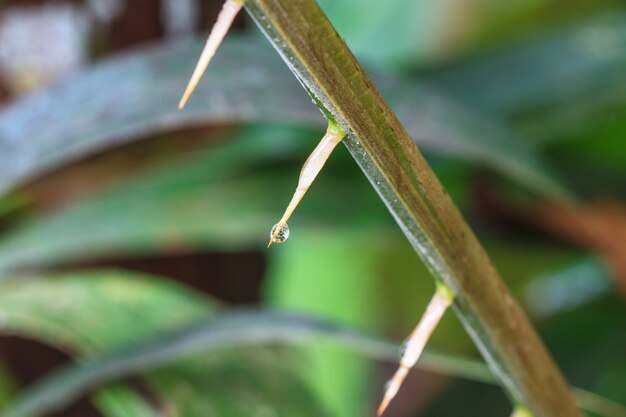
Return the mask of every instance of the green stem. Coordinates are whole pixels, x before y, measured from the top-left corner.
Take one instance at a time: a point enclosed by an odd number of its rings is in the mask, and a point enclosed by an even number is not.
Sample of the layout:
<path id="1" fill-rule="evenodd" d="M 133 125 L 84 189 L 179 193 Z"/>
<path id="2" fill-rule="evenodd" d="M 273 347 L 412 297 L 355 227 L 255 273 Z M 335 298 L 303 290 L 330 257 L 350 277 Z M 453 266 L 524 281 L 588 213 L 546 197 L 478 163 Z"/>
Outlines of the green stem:
<path id="1" fill-rule="evenodd" d="M 515 403 L 525 404 L 538 417 L 578 417 L 584 415 L 576 408 L 566 384 L 530 323 L 511 295 L 468 225 L 404 129 L 314 0 L 246 0 L 245 7 L 328 119 L 346 132 L 345 144 L 435 278 L 444 282 L 456 294 L 454 308 L 489 365 Z"/>

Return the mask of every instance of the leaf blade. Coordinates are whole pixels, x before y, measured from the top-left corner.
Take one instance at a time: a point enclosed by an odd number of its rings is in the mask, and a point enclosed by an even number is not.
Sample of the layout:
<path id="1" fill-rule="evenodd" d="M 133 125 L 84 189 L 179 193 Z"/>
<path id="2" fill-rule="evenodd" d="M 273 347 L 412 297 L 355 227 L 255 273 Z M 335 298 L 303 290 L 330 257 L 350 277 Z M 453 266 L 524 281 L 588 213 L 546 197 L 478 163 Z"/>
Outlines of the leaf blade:
<path id="1" fill-rule="evenodd" d="M 121 144 L 157 133 L 212 124 L 263 122 L 296 123 L 305 126 L 322 128 L 318 112 L 287 71 L 272 55 L 265 43 L 243 38 L 227 41 L 185 111 L 177 111 L 174 105 L 188 75 L 187 63 L 194 60 L 198 42 L 185 41 L 161 45 L 143 51 L 114 58 L 77 77 L 72 83 L 48 90 L 19 102 L 0 113 L 0 196 L 28 181 L 65 164 Z M 414 140 L 421 146 L 458 158 L 484 164 L 515 181 L 522 179 L 523 184 L 540 194 L 562 188 L 538 157 L 514 134 L 485 120 L 414 81 L 396 80 L 387 74 L 383 77 L 390 81 L 389 98 L 398 97 L 397 104 Z M 464 126 L 449 125 L 448 121 L 456 117 L 463 121 Z M 402 88 L 410 83 L 412 87 L 412 98 Z M 491 141 L 480 146 L 484 135 L 491 135 Z M 418 110 L 430 109 L 425 119 Z M 502 158 L 514 164 L 502 163 Z"/>

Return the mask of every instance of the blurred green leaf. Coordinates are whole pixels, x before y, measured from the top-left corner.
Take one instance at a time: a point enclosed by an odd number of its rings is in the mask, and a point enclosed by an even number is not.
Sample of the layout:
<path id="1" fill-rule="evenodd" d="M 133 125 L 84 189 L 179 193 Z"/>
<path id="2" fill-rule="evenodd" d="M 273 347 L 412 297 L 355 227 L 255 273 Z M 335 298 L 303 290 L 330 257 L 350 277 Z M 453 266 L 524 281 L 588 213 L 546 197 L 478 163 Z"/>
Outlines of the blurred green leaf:
<path id="1" fill-rule="evenodd" d="M 370 2 L 364 7 L 363 2 L 358 0 L 345 0 L 340 2 L 329 0 L 320 0 L 320 5 L 356 55 L 361 60 L 383 66 L 403 69 L 428 65 L 467 53 L 473 49 L 484 48 L 486 44 L 501 43 L 522 33 L 541 27 L 557 24 L 579 17 L 614 9 L 621 2 L 613 0 L 597 0 L 593 2 L 572 3 L 561 0 L 519 0 L 512 2 L 485 0 L 475 0 L 470 3 L 463 0 L 438 1 L 434 0 L 389 0 L 385 2 Z"/>
<path id="2" fill-rule="evenodd" d="M 611 289 L 611 280 L 610 273 L 600 259 L 588 257 L 577 261 L 550 273 L 545 273 L 535 278 L 526 288 L 524 294 L 527 304 L 532 314 L 539 317 L 544 317 L 569 311 L 596 300 L 602 296 L 608 294 Z"/>
<path id="3" fill-rule="evenodd" d="M 327 340 L 350 348 L 354 351 L 372 358 L 397 361 L 397 345 L 339 325 L 305 316 L 266 311 L 251 310 L 225 313 L 207 322 L 201 322 L 166 333 L 132 347 L 112 352 L 100 358 L 81 365 L 67 367 L 49 376 L 33 387 L 5 413 L 3 417 L 21 417 L 41 410 L 55 408 L 95 386 L 136 373 L 145 373 L 152 369 L 167 366 L 195 353 L 228 347 L 262 343 L 278 343 L 303 344 Z M 420 367 L 478 381 L 495 383 L 495 380 L 485 365 L 470 360 L 426 351 L 419 362 Z M 626 411 L 620 404 L 575 388 L 576 396 L 580 392 L 581 403 L 587 406 L 587 402 L 608 417 L 624 417 Z"/>
<path id="4" fill-rule="evenodd" d="M 316 317 L 325 317 L 337 323 L 374 332 L 379 328 L 381 298 L 378 283 L 377 261 L 379 253 L 371 243 L 370 233 L 359 235 L 354 233 L 319 230 L 299 237 L 297 244 L 287 245 L 271 253 L 265 288 L 265 303 L 272 307 L 311 314 Z M 374 395 L 373 377 L 374 371 L 372 363 L 354 355 L 351 349 L 339 346 L 318 343 L 313 346 L 306 346 L 301 349 L 304 360 L 309 365 L 303 371 L 318 397 L 326 403 L 334 415 L 368 414 L 371 404 L 362 399 Z M 375 233 L 381 242 L 385 240 L 380 233 Z"/>
<path id="5" fill-rule="evenodd" d="M 296 186 L 296 178 L 273 171 L 273 174 L 258 174 L 253 167 L 277 162 L 302 150 L 311 131 L 266 128 L 242 130 L 239 137 L 220 146 L 182 157 L 174 164 L 170 164 L 93 196 L 78 201 L 61 210 L 27 222 L 0 239 L 0 271 L 23 267 L 30 267 L 82 259 L 102 255 L 149 253 L 160 251 L 179 251 L 197 247 L 225 250 L 243 247 L 261 247 L 265 242 L 268 231 Z M 349 217 L 349 227 L 375 228 L 389 224 L 384 208 L 363 178 L 331 178 L 325 173 L 312 188 L 311 195 L 298 210 L 299 228 L 317 227 L 323 219 L 331 225 L 339 226 Z M 363 209 L 355 211 L 336 196 L 348 198 Z M 272 151 L 282 139 L 290 146 L 279 146 L 279 152 Z M 49 244 L 52 237 L 55 245 Z"/>
<path id="6" fill-rule="evenodd" d="M 474 110 L 475 104 L 470 102 L 462 105 L 443 96 L 430 87 L 403 79 L 394 79 L 374 74 L 373 79 L 376 83 L 417 145 L 426 151 L 452 157 L 459 160 L 469 161 L 479 166 L 488 167 L 515 182 L 544 197 L 555 198 L 569 195 L 567 189 L 555 176 L 553 172 L 536 153 L 530 145 L 529 140 L 520 136 L 504 126 L 494 121 L 493 117 L 486 117 Z"/>
<path id="7" fill-rule="evenodd" d="M 323 128 L 322 116 L 268 45 L 251 39 L 229 39 L 220 51 L 220 56 L 209 69 L 205 78 L 184 111 L 178 111 L 175 107 L 200 47 L 199 42 L 182 42 L 160 45 L 110 60 L 72 80 L 71 85 L 64 85 L 27 98 L 0 113 L 0 193 L 4 193 L 45 172 L 99 151 L 157 133 L 201 125 L 254 122 L 272 122 L 313 127 Z M 385 76 L 391 90 L 388 94 L 417 144 L 459 158 L 486 165 L 540 193 L 562 191 L 536 156 L 514 135 L 502 128 L 474 115 L 469 111 L 412 82 Z"/>
<path id="8" fill-rule="evenodd" d="M 17 279 L 4 282 L 0 294 L 0 320 L 2 333 L 37 339 L 75 355 L 84 363 L 99 363 L 96 358 L 114 349 L 123 349 L 163 333 L 209 318 L 215 309 L 214 304 L 198 294 L 171 282 L 143 275 L 113 271 L 101 272 L 71 274 L 50 279 Z M 148 388 L 153 391 L 161 405 L 156 414 L 170 409 L 181 415 L 193 417 L 215 413 L 219 415 L 244 416 L 268 410 L 281 415 L 305 416 L 309 415 L 322 416 L 326 415 L 302 384 L 288 355 L 257 347 L 213 351 L 211 355 L 193 355 L 169 364 L 143 376 Z M 43 404 L 60 393 L 61 403 L 70 399 L 66 390 L 70 386 L 63 383 L 43 392 Z M 129 393 L 118 389 L 112 393 L 100 394 L 99 403 L 111 408 L 113 400 L 120 406 L 121 396 Z M 143 406 L 126 398 L 123 405 L 146 410 Z M 132 364 L 125 359 L 118 365 L 117 372 L 122 372 Z M 52 403 L 42 409 L 27 411 L 27 415 L 53 409 Z M 87 387 L 79 380 L 73 388 L 82 390 Z M 113 376 L 111 369 L 106 367 L 103 376 Z"/>
<path id="9" fill-rule="evenodd" d="M 302 344 L 327 340 L 346 346 L 369 357 L 396 361 L 398 345 L 387 342 L 330 322 L 299 315 L 292 315 L 276 312 L 252 310 L 227 313 L 207 322 L 180 328 L 133 347 L 120 350 L 82 365 L 67 368 L 48 377 L 31 389 L 5 413 L 4 417 L 24 416 L 46 409 L 56 408 L 91 388 L 122 377 L 170 365 L 190 355 L 209 350 L 221 352 L 222 348 L 265 343 L 279 343 Z M 494 381 L 486 366 L 469 360 L 426 352 L 420 365 L 426 369 L 437 370 L 481 381 Z M 161 379 L 164 373 L 157 373 Z M 306 361 L 302 366 L 310 366 Z"/>
<path id="10" fill-rule="evenodd" d="M 138 392 L 129 386 L 122 383 L 109 384 L 106 388 L 98 390 L 90 397 L 98 409 L 107 417 L 158 417 L 158 412 L 149 404 L 148 400 L 143 398 Z"/>
<path id="11" fill-rule="evenodd" d="M 502 239 L 486 238 L 484 244 L 494 263 L 502 272 L 515 295 L 522 299 L 529 314 L 535 319 L 538 330 L 550 351 L 557 358 L 569 381 L 574 385 L 583 385 L 597 394 L 622 401 L 623 383 L 626 367 L 622 348 L 626 342 L 623 315 L 623 303 L 615 290 L 607 267 L 601 260 L 573 249 L 546 242 L 525 242 L 521 239 Z M 597 416 L 612 411 L 603 411 L 606 406 L 594 407 L 594 395 L 581 392 L 578 397 L 590 402 L 585 406 Z"/>
<path id="12" fill-rule="evenodd" d="M 166 164 L 93 195 L 71 203 L 57 211 L 27 219 L 0 237 L 0 276 L 11 269 L 49 265 L 106 255 L 123 255 L 187 250 L 197 248 L 226 250 L 239 247 L 261 247 L 272 224 L 295 188 L 297 167 L 287 173 L 277 171 L 278 163 L 306 158 L 308 143 L 316 139 L 317 133 L 310 129 L 263 125 L 240 129 L 224 143 L 178 157 L 176 161 Z M 338 150 L 329 163 L 328 169 L 322 174 L 297 212 L 298 230 L 311 230 L 322 225 L 343 230 L 356 227 L 373 231 L 390 226 L 386 211 L 364 179 L 353 170 L 333 171 L 333 165 L 345 152 Z M 266 166 L 272 166 L 272 174 L 263 173 Z M 440 164 L 440 175 L 450 170 Z M 500 161 L 512 170 L 516 164 Z M 51 237 L 55 242 L 54 246 L 49 244 Z"/>
<path id="13" fill-rule="evenodd" d="M 580 136 L 582 132 L 593 132 L 598 126 L 614 119 L 615 111 L 626 108 L 626 14 L 622 12 L 606 16 L 583 20 L 512 45 L 508 44 L 449 68 L 434 72 L 426 78 L 441 90 L 469 105 L 478 107 L 486 114 L 508 119 L 522 128 L 532 138 L 543 141 Z"/>
<path id="14" fill-rule="evenodd" d="M 425 267 L 415 259 L 411 248 L 400 238 L 396 239 L 392 231 L 373 233 L 336 232 L 321 230 L 307 234 L 294 245 L 286 245 L 278 251 L 271 251 L 266 292 L 270 305 L 297 311 L 305 311 L 347 325 L 401 338 L 408 334 L 421 314 L 433 290 L 430 282 L 418 278 L 429 276 Z M 581 252 L 549 243 L 512 241 L 487 236 L 485 240 L 486 248 L 496 265 L 502 270 L 514 292 L 520 295 L 533 294 L 528 303 L 534 314 L 539 302 L 545 314 L 551 306 L 556 309 L 563 307 L 563 300 L 581 302 L 589 293 L 589 282 L 596 288 L 609 286 L 603 266 L 596 261 L 580 264 Z M 355 391 L 367 391 L 372 388 L 362 380 L 369 369 L 355 358 L 346 361 L 346 350 L 317 344 L 314 348 L 303 348 L 308 363 L 313 364 L 306 372 L 320 396 L 336 410 L 360 406 L 346 386 L 356 386 Z M 463 355 L 473 352 L 473 344 L 462 330 L 457 318 L 447 314 L 429 343 L 432 348 Z M 625 409 L 603 402 L 595 404 L 593 395 L 576 389 L 586 407 L 600 415 L 624 415 Z M 612 355 L 612 360 L 603 367 L 598 363 L 595 368 L 597 374 L 609 372 L 613 364 L 620 364 L 620 359 Z M 621 398 L 613 391 L 594 387 L 596 391 L 611 398 Z M 560 288 L 552 288 L 555 269 L 562 270 L 558 276 Z M 337 375 L 341 375 L 343 389 L 334 386 Z M 551 293 L 541 293 L 541 298 L 536 298 L 538 291 L 551 288 Z M 493 392 L 487 391 L 482 399 L 487 402 Z M 560 302 L 553 303 L 546 297 L 559 297 Z M 600 343 L 609 336 L 599 336 L 594 339 Z M 588 386 L 588 379 L 582 378 L 577 381 Z M 589 277 L 589 273 L 600 273 L 602 277 Z M 552 349 L 559 358 L 561 350 Z M 549 320 L 548 316 L 542 316 L 543 321 Z M 577 266 L 584 266 L 580 272 Z M 552 315 L 558 312 L 550 309 Z"/>
<path id="15" fill-rule="evenodd" d="M 623 311 L 623 299 L 617 293 L 610 293 L 572 310 L 563 312 L 540 323 L 539 328 L 546 343 L 559 358 L 559 361 L 567 371 L 568 379 L 574 384 L 585 384 L 586 388 L 598 394 L 624 402 L 624 376 L 626 372 L 626 357 L 623 352 L 626 341 L 625 323 Z M 575 279 L 571 284 L 575 289 L 577 283 Z"/>
<path id="16" fill-rule="evenodd" d="M 510 239 L 505 236 L 491 235 L 483 239 L 486 249 L 496 266 L 506 278 L 507 285 L 511 287 L 512 292 L 520 298 L 522 298 L 530 283 L 539 277 L 560 269 L 567 265 L 575 264 L 580 261 L 581 257 L 587 255 L 583 251 L 567 247 L 551 242 L 546 242 L 542 238 L 516 239 Z"/>
<path id="17" fill-rule="evenodd" d="M 506 41 L 542 31 L 546 28 L 556 27 L 566 24 L 586 19 L 592 16 L 598 16 L 605 15 L 611 12 L 619 12 L 624 10 L 623 3 L 619 0 L 598 0 L 591 2 L 579 2 L 573 3 L 567 0 L 527 0 L 515 2 L 492 2 L 488 0 L 484 0 L 481 14 L 477 29 L 479 47 L 483 47 L 488 44 L 501 44 L 503 40 Z"/>
<path id="18" fill-rule="evenodd" d="M 441 55 L 451 31 L 450 24 L 453 19 L 449 12 L 454 10 L 455 2 L 408 0 L 388 0 L 384 2 L 371 2 L 366 7 L 358 0 L 348 0 L 339 2 L 330 0 L 321 0 L 320 5 L 338 30 L 346 40 L 351 49 L 360 59 L 389 67 L 404 66 L 434 59 Z"/>
<path id="19" fill-rule="evenodd" d="M 5 409 L 12 400 L 16 397 L 18 390 L 17 385 L 12 376 L 4 364 L 0 361 L 0 410 Z"/>
<path id="20" fill-rule="evenodd" d="M 581 132 L 581 136 L 577 135 L 569 137 L 569 140 L 552 143 L 546 149 L 552 159 L 559 168 L 560 172 L 567 176 L 570 184 L 582 195 L 597 199 L 607 198 L 607 196 L 626 196 L 626 152 L 626 142 L 622 139 L 626 137 L 626 105 L 621 111 L 607 111 L 610 120 L 590 131 Z"/>
<path id="21" fill-rule="evenodd" d="M 152 134 L 201 125 L 260 120 L 321 125 L 317 110 L 300 90 L 296 80 L 287 76 L 288 72 L 266 43 L 230 39 L 184 112 L 178 111 L 176 105 L 201 44 L 199 40 L 159 44 L 147 49 L 116 57 L 73 79 L 71 83 L 32 96 L 15 104 L 0 114 L 0 190 L 5 191 L 31 177 L 83 156 Z"/>

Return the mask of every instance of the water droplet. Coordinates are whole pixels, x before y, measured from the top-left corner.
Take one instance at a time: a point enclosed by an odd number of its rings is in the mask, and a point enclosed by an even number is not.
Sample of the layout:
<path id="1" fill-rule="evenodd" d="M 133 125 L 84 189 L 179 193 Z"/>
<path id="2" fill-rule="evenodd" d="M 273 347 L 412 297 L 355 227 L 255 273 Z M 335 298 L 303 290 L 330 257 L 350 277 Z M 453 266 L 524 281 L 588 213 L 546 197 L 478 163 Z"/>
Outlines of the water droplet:
<path id="1" fill-rule="evenodd" d="M 385 393 L 389 391 L 394 383 L 394 381 L 392 380 L 388 380 L 384 385 L 384 391 Z"/>
<path id="2" fill-rule="evenodd" d="M 401 346 L 399 350 L 399 359 L 402 360 L 402 359 L 405 355 L 410 344 L 410 341 L 406 340 Z"/>
<path id="3" fill-rule="evenodd" d="M 281 228 L 276 235 L 277 236 L 273 239 L 273 243 L 282 243 L 286 241 L 289 237 L 290 231 L 288 225 L 285 224 L 282 228 L 278 223 L 272 227 L 272 229 L 270 233 L 270 237 L 274 236 L 274 235 L 280 226 Z"/>

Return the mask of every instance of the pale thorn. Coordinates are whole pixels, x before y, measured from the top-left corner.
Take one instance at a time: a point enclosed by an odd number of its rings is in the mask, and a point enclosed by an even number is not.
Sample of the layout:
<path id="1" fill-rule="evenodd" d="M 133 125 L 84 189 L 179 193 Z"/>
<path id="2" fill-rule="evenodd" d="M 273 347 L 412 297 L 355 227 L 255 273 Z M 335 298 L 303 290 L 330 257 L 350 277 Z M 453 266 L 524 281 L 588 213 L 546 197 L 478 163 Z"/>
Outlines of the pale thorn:
<path id="1" fill-rule="evenodd" d="M 450 306 L 454 297 L 451 290 L 441 284 L 433 297 L 420 321 L 407 340 L 405 345 L 406 349 L 401 358 L 399 367 L 393 376 L 389 381 L 385 391 L 383 399 L 376 414 L 380 417 L 384 412 L 392 400 L 396 395 L 409 372 L 412 367 L 416 364 L 432 334 L 446 311 Z"/>
<path id="2" fill-rule="evenodd" d="M 198 61 L 190 80 L 182 97 L 177 108 L 182 109 L 197 86 L 201 78 L 224 38 L 238 13 L 241 9 L 243 5 L 243 1 L 239 0 L 226 0 L 218 16 L 217 20 L 210 33 L 205 46 Z"/>
<path id="3" fill-rule="evenodd" d="M 291 200 L 281 219 L 277 224 L 279 226 L 271 236 L 267 248 L 271 246 L 279 232 L 282 226 L 286 224 L 308 189 L 315 179 L 323 167 L 325 163 L 336 146 L 343 138 L 345 134 L 341 129 L 336 126 L 331 124 L 328 128 L 326 133 L 320 142 L 305 162 L 301 170 L 297 187 Z"/>
<path id="4" fill-rule="evenodd" d="M 406 367 L 400 366 L 392 378 L 387 383 L 383 399 L 377 411 L 377 416 L 380 417 L 385 411 L 392 400 L 398 392 L 402 382 L 408 373 L 410 369 Z"/>
<path id="5" fill-rule="evenodd" d="M 382 415 L 387 408 L 393 398 L 393 396 L 385 394 L 385 395 L 377 411 L 377 415 L 378 417 L 382 416 Z"/>

